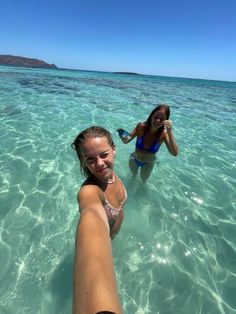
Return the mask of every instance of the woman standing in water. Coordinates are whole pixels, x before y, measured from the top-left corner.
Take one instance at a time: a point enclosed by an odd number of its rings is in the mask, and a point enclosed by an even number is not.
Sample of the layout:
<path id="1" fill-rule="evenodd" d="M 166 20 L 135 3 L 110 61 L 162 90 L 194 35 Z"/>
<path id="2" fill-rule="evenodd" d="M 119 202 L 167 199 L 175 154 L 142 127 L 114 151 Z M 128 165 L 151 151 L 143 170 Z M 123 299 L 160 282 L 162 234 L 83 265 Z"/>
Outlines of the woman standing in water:
<path id="1" fill-rule="evenodd" d="M 72 145 L 76 152 L 80 161 L 81 171 L 87 178 L 82 185 L 77 196 L 80 212 L 81 213 L 76 235 L 74 279 L 74 313 L 96 313 L 101 312 L 122 313 L 117 292 L 113 264 L 111 241 L 118 232 L 123 220 L 123 207 L 127 197 L 126 191 L 121 181 L 114 172 L 115 153 L 115 147 L 110 133 L 105 128 L 93 126 L 78 134 Z"/>
<path id="2" fill-rule="evenodd" d="M 124 144 L 126 144 L 133 140 L 136 136 L 136 146 L 135 151 L 131 154 L 129 162 L 129 166 L 134 176 L 136 176 L 140 167 L 140 176 L 144 182 L 148 179 L 151 173 L 155 163 L 156 158 L 156 154 L 164 141 L 167 147 L 169 152 L 174 156 L 178 156 L 178 146 L 172 132 L 172 123 L 170 119 L 169 121 L 170 111 L 169 106 L 162 104 L 156 107 L 150 114 L 147 120 L 143 122 L 138 123 L 134 129 L 130 134 L 122 129 L 118 129 L 119 134 Z"/>

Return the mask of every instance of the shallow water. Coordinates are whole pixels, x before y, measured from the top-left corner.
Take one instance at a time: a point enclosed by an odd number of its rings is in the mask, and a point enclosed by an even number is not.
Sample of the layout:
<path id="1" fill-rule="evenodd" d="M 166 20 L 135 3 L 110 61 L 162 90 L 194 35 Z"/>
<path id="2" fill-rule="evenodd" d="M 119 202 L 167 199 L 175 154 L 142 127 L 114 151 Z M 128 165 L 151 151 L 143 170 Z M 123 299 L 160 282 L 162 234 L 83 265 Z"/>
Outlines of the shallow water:
<path id="1" fill-rule="evenodd" d="M 29 69 L 9 67 L 0 67 L 0 136 L 1 140 L 0 163 L 1 170 L 0 177 L 0 313 L 71 313 L 72 293 L 72 273 L 74 250 L 74 233 L 79 216 L 76 198 L 76 194 L 83 180 L 75 154 L 70 145 L 77 133 L 92 124 L 103 125 L 112 132 L 117 147 L 116 172 L 123 181 L 128 192 L 128 201 L 125 208 L 125 219 L 120 232 L 113 242 L 113 250 L 117 280 L 121 300 L 125 314 L 210 313 L 236 313 L 236 247 L 235 243 L 236 225 L 236 201 L 235 197 L 236 175 L 236 83 L 151 76 L 134 76 L 82 71 Z M 127 164 L 128 158 L 134 147 L 134 142 L 124 146 L 115 130 L 120 127 L 130 130 L 140 121 L 144 121 L 156 103 L 168 103 L 171 107 L 171 118 L 173 122 L 173 129 L 180 151 L 177 158 L 170 155 L 165 147 L 161 147 L 157 164 L 145 187 L 139 178 L 132 180 Z"/>

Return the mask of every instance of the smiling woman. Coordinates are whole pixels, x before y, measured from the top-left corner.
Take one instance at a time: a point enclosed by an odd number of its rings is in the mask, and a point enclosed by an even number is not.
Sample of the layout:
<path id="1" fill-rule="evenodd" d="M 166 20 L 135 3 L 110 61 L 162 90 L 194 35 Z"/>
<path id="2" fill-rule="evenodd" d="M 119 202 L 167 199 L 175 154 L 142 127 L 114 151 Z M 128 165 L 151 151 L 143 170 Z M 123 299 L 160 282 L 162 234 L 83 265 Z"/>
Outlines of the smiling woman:
<path id="1" fill-rule="evenodd" d="M 110 133 L 102 127 L 93 126 L 79 133 L 72 145 L 75 150 L 80 161 L 81 171 L 87 178 L 82 185 L 77 197 L 81 214 L 76 235 L 74 281 L 74 313 L 97 313 L 103 311 L 114 313 L 121 313 L 121 309 L 116 288 L 111 246 L 111 242 L 109 238 L 113 239 L 119 230 L 123 220 L 123 207 L 127 197 L 126 191 L 121 181 L 114 172 L 115 156 L 115 147 Z"/>
<path id="2" fill-rule="evenodd" d="M 140 167 L 140 176 L 144 182 L 148 179 L 151 173 L 155 163 L 156 156 L 155 156 L 163 142 L 166 144 L 168 150 L 173 156 L 177 156 L 178 152 L 178 147 L 172 132 L 172 123 L 170 119 L 169 121 L 170 111 L 169 106 L 162 104 L 154 108 L 145 122 L 141 122 L 137 124 L 133 131 L 127 136 L 121 136 L 125 131 L 121 129 L 118 129 L 122 142 L 126 144 L 133 140 L 137 136 L 135 152 L 131 154 L 129 162 L 129 166 L 134 176 L 136 176 Z"/>

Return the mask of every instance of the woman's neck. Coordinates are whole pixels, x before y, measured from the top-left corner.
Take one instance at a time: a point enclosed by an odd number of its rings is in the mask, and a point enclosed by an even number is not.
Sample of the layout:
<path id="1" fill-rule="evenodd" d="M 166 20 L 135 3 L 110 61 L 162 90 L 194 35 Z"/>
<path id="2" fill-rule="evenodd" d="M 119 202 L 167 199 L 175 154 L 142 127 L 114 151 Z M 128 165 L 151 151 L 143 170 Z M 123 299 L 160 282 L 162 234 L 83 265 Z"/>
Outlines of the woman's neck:
<path id="1" fill-rule="evenodd" d="M 106 179 L 101 178 L 97 176 L 96 176 L 93 174 L 94 177 L 100 181 L 106 184 L 113 184 L 115 181 L 115 175 L 113 171 L 112 178 Z"/>
<path id="2" fill-rule="evenodd" d="M 151 126 L 147 131 L 146 129 L 146 133 L 150 134 L 151 135 L 157 134 L 160 128 L 156 128 Z"/>

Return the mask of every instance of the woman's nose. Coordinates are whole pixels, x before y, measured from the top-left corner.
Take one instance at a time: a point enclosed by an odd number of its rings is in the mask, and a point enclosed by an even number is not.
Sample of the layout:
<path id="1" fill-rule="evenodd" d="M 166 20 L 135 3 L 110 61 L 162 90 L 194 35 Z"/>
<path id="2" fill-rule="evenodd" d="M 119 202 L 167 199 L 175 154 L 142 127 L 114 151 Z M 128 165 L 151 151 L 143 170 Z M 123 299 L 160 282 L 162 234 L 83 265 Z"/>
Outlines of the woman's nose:
<path id="1" fill-rule="evenodd" d="M 97 157 L 97 161 L 96 162 L 97 166 L 103 165 L 103 159 L 99 157 Z"/>

